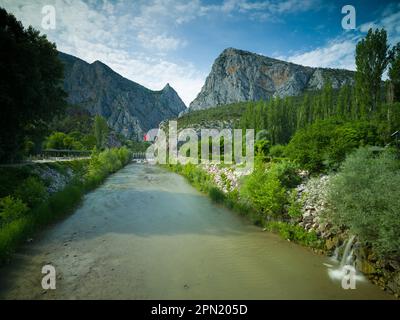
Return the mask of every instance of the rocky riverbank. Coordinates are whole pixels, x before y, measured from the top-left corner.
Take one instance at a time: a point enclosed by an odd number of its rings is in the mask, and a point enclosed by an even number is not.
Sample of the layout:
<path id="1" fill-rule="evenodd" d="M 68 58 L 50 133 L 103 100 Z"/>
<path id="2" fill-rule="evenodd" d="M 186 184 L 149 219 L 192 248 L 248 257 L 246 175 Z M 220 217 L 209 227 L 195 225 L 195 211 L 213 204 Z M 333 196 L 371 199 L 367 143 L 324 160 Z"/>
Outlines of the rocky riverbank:
<path id="1" fill-rule="evenodd" d="M 311 233 L 315 232 L 323 245 L 320 249 L 315 249 L 319 253 L 334 257 L 340 262 L 344 253 L 345 246 L 351 236 L 346 228 L 340 228 L 327 219 L 327 215 L 323 214 L 327 211 L 327 196 L 331 175 L 323 175 L 310 177 L 306 171 L 299 172 L 302 182 L 294 189 L 295 197 L 300 213 L 297 218 L 292 218 L 291 224 L 295 226 L 303 228 L 306 232 Z M 361 272 L 371 281 L 397 297 L 400 295 L 400 262 L 395 260 L 387 260 L 378 257 L 367 245 L 362 243 L 356 237 L 353 242 L 350 251 L 351 256 L 349 260 L 357 270 Z M 249 174 L 240 166 L 223 166 L 212 164 L 202 164 L 200 167 L 205 173 L 211 177 L 211 182 L 227 195 L 232 192 L 236 192 L 240 190 L 241 182 L 242 178 Z"/>
<path id="2" fill-rule="evenodd" d="M 327 195 L 330 179 L 330 175 L 321 175 L 317 177 L 306 177 L 302 183 L 296 188 L 297 194 L 297 200 L 301 205 L 301 210 L 302 214 L 299 220 L 298 224 L 309 232 L 315 231 L 320 238 L 324 239 L 325 245 L 324 250 L 326 254 L 333 256 L 340 260 L 343 254 L 344 247 L 346 242 L 350 237 L 348 230 L 335 227 L 331 222 L 327 220 L 324 214 L 327 207 Z M 400 261 L 380 258 L 367 245 L 360 242 L 356 237 L 352 247 L 353 255 L 351 259 L 356 269 L 361 272 L 374 283 L 396 296 L 400 297 Z"/>

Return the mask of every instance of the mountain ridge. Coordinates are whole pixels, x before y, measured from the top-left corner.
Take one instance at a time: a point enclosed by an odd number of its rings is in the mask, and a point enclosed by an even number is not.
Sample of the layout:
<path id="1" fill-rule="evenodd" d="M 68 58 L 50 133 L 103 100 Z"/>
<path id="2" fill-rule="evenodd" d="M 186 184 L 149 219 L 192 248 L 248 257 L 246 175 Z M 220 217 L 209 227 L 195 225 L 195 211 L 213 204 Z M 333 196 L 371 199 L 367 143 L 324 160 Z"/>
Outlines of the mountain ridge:
<path id="1" fill-rule="evenodd" d="M 184 113 L 194 110 L 200 110 L 238 102 L 249 101 L 253 101 L 275 97 L 281 97 L 298 95 L 306 91 L 312 91 L 321 89 L 328 80 L 331 81 L 333 88 L 338 88 L 345 84 L 354 84 L 354 72 L 349 70 L 341 69 L 325 68 L 304 66 L 290 62 L 285 61 L 244 50 L 233 48 L 226 48 L 222 52 L 216 59 L 213 64 L 210 72 L 200 92 L 197 96 L 190 104 L 188 109 Z"/>
<path id="2" fill-rule="evenodd" d="M 110 127 L 128 138 L 136 140 L 142 140 L 145 133 L 152 128 L 157 128 L 160 122 L 173 118 L 186 109 L 185 105 L 173 88 L 167 83 L 162 90 L 155 91 L 147 88 L 142 85 L 124 77 L 99 60 L 89 63 L 77 57 L 59 51 L 59 57 L 64 65 L 64 89 L 68 94 L 67 101 L 71 104 L 80 105 L 92 115 L 98 114 L 105 117 Z"/>

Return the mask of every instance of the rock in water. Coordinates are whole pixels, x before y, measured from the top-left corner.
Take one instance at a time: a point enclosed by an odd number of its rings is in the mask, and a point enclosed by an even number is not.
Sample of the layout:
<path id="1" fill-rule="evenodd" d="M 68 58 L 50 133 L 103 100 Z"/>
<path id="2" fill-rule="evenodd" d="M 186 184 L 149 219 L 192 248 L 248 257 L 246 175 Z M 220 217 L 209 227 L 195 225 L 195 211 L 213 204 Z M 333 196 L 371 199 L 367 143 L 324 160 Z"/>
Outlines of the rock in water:
<path id="1" fill-rule="evenodd" d="M 160 122 L 168 119 L 175 118 L 178 114 L 186 109 L 185 105 L 173 88 L 168 83 L 161 91 L 153 91 L 123 77 L 98 60 L 90 64 L 76 57 L 60 52 L 59 57 L 64 64 L 64 89 L 68 94 L 68 103 L 73 104 L 80 105 L 93 115 L 98 114 L 106 118 L 108 123 L 111 128 L 129 138 L 138 140 L 142 140 L 144 135 L 149 129 L 158 128 Z"/>
<path id="2" fill-rule="evenodd" d="M 346 83 L 351 84 L 354 82 L 354 72 L 346 70 L 307 67 L 267 57 L 257 54 L 232 48 L 228 48 L 223 51 L 215 61 L 203 87 L 197 97 L 190 105 L 188 111 L 204 109 L 221 105 L 243 101 L 256 101 L 262 99 L 268 99 L 275 96 L 281 97 L 298 95 L 308 90 L 314 90 L 321 89 L 328 79 L 331 81 L 333 88 L 338 88 Z"/>

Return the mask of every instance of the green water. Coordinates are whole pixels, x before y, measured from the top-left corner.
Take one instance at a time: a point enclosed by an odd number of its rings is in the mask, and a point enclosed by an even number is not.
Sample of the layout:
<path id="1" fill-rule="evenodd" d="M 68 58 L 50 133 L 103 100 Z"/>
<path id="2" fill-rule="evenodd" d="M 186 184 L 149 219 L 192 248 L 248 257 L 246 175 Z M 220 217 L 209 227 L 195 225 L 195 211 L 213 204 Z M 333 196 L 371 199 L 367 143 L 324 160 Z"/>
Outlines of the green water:
<path id="1" fill-rule="evenodd" d="M 73 215 L 46 230 L 30 244 L 26 244 L 14 258 L 12 263 L 1 270 L 0 293 L 1 298 L 70 299 L 88 298 L 101 299 L 109 298 L 124 299 L 386 299 L 391 297 L 366 281 L 358 281 L 355 290 L 343 290 L 340 282 L 330 280 L 325 263 L 332 263 L 328 258 L 317 255 L 307 249 L 284 240 L 273 234 L 264 232 L 229 210 L 211 203 L 209 199 L 192 188 L 182 177 L 159 168 L 146 165 L 132 164 L 110 177 L 103 186 L 86 196 L 82 205 Z M 44 264 L 53 264 L 57 273 L 57 289 L 44 291 L 41 287 L 41 269 Z"/>

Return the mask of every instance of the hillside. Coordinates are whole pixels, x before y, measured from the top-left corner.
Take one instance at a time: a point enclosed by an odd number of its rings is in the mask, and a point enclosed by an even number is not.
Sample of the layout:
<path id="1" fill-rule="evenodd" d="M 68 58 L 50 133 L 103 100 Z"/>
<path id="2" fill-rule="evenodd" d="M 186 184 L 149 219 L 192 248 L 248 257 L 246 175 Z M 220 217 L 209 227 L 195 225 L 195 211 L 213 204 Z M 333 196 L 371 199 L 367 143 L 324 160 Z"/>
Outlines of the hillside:
<path id="1" fill-rule="evenodd" d="M 319 68 L 307 67 L 271 58 L 245 51 L 232 48 L 228 48 L 223 51 L 213 64 L 212 69 L 206 80 L 204 85 L 195 100 L 191 102 L 188 111 L 199 110 L 221 105 L 244 101 L 256 101 L 262 99 L 269 99 L 272 97 L 279 97 L 294 96 L 309 91 L 320 90 L 329 79 L 334 89 L 340 88 L 343 84 L 353 84 L 354 80 L 354 73 L 347 70 Z"/>
<path id="2" fill-rule="evenodd" d="M 159 123 L 164 120 L 175 117 L 186 108 L 184 104 L 174 89 L 168 83 L 161 91 L 153 91 L 123 77 L 101 62 L 96 61 L 91 64 L 73 56 L 60 52 L 59 57 L 64 64 L 64 89 L 68 94 L 68 103 L 78 105 L 89 111 L 91 115 L 98 114 L 106 118 L 109 125 L 112 129 L 128 138 L 136 140 L 141 140 L 145 132 L 150 129 L 158 127 Z"/>

